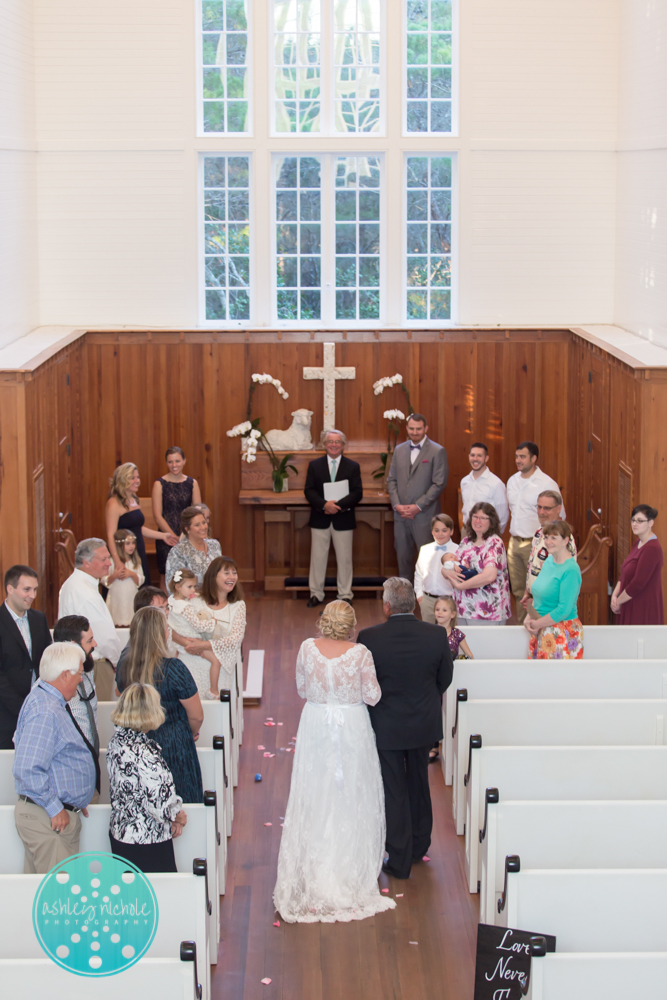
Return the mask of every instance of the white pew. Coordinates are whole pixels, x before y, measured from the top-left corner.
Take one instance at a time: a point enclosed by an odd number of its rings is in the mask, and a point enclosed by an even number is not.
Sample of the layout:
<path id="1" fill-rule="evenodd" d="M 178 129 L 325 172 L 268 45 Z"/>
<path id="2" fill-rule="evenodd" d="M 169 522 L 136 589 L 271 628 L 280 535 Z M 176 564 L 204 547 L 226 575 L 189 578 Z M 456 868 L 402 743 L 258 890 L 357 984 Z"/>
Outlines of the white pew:
<path id="1" fill-rule="evenodd" d="M 115 975 L 96 978 L 93 985 L 89 977 L 73 975 L 46 957 L 30 960 L 12 959 L 0 959 L 0 996 L 14 1000 L 31 1000 L 42 997 L 63 998 L 70 1000 L 91 1000 L 91 995 L 97 1000 L 118 1000 L 119 995 L 131 998 L 151 995 L 164 1000 L 191 1000 L 195 997 L 193 963 L 175 958 L 144 958 L 128 969 Z M 202 964 L 198 956 L 197 967 Z"/>
<path id="2" fill-rule="evenodd" d="M 208 934 L 208 915 L 206 911 L 205 880 L 201 876 L 178 874 L 152 874 L 148 877 L 158 900 L 159 920 L 155 937 L 146 955 L 147 958 L 171 958 L 179 953 L 181 941 L 193 940 L 197 947 L 199 979 L 203 988 L 203 1000 L 210 998 L 210 972 Z M 27 960 L 43 958 L 44 954 L 33 930 L 32 911 L 34 897 L 43 875 L 0 875 L 0 898 L 4 904 L 0 916 L 0 958 Z"/>
<path id="3" fill-rule="evenodd" d="M 667 952 L 667 921 L 665 917 L 667 886 L 667 869 L 612 870 L 528 870 L 508 874 L 505 904 L 498 921 L 503 926 L 535 930 L 539 933 L 556 935 L 558 952 Z"/>
<path id="4" fill-rule="evenodd" d="M 250 650 L 248 653 L 248 666 L 245 686 L 243 692 L 243 698 L 244 702 L 257 704 L 261 701 L 263 686 L 263 677 L 265 654 L 265 650 Z"/>
<path id="5" fill-rule="evenodd" d="M 181 836 L 173 841 L 178 872 L 192 874 L 194 858 L 203 858 L 207 860 L 208 874 L 205 880 L 212 905 L 209 923 L 210 962 L 214 964 L 217 960 L 217 943 L 220 938 L 217 857 L 214 811 L 212 807 L 191 804 L 188 808 L 188 821 Z M 24 849 L 14 823 L 14 808 L 10 806 L 0 806 L 0 875 L 18 875 L 23 873 L 24 859 Z M 81 818 L 80 852 L 110 852 L 109 829 L 110 805 L 89 806 L 89 816 Z"/>
<path id="6" fill-rule="evenodd" d="M 528 1000 L 612 1000 L 650 1000 L 663 996 L 667 979 L 667 953 L 625 953 L 619 954 L 601 953 L 561 953 L 555 952 L 532 960 Z"/>
<path id="7" fill-rule="evenodd" d="M 483 829 L 486 789 L 498 789 L 501 801 L 562 800 L 667 800 L 667 746 L 641 746 L 637 747 L 603 746 L 497 747 L 484 747 L 474 752 L 473 768 L 466 790 L 465 866 L 471 892 L 476 892 L 480 875 L 478 862 L 479 852 L 479 832 Z"/>
<path id="8" fill-rule="evenodd" d="M 470 747 L 471 737 L 481 735 L 482 745 L 490 746 L 625 745 L 659 745 L 663 743 L 664 720 L 667 709 L 667 700 L 657 699 L 608 700 L 604 699 L 511 699 L 505 700 L 483 700 L 460 702 L 458 725 L 454 743 L 453 810 L 459 836 L 463 834 L 465 821 L 465 775 L 470 771 L 475 751 Z"/>
<path id="9" fill-rule="evenodd" d="M 667 656 L 667 626 L 655 626 L 585 625 L 584 630 L 584 658 L 601 659 L 662 658 Z M 465 626 L 464 631 L 474 659 L 527 659 L 529 637 L 523 626 Z"/>
<path id="10" fill-rule="evenodd" d="M 235 684 L 236 704 L 238 737 L 238 745 L 241 746 L 243 741 L 244 721 L 243 690 L 243 655 L 242 650 L 239 650 L 236 663 Z"/>
<path id="11" fill-rule="evenodd" d="M 496 903 L 503 891 L 505 859 L 508 855 L 519 855 L 524 869 L 566 869 L 667 868 L 667 801 L 555 801 L 501 802 L 489 805 L 486 830 L 480 849 L 481 875 L 480 922 L 494 924 L 498 915 Z"/>
<path id="12" fill-rule="evenodd" d="M 214 814 L 216 830 L 217 852 L 217 875 L 218 895 L 224 895 L 226 885 L 227 861 L 227 844 L 224 777 L 223 773 L 224 757 L 222 750 L 214 748 L 207 748 L 199 747 L 198 752 L 198 757 L 201 769 L 206 803 L 207 797 L 207 790 L 215 790 L 216 800 Z"/>
<path id="13" fill-rule="evenodd" d="M 516 660 L 499 663 L 486 660 L 455 660 L 453 679 L 443 698 L 443 727 L 444 731 L 442 765 L 446 784 L 452 784 L 453 741 L 452 730 L 456 723 L 456 704 L 459 690 L 465 692 L 468 699 L 581 698 L 667 698 L 667 660 L 586 660 L 580 661 L 538 661 Z"/>

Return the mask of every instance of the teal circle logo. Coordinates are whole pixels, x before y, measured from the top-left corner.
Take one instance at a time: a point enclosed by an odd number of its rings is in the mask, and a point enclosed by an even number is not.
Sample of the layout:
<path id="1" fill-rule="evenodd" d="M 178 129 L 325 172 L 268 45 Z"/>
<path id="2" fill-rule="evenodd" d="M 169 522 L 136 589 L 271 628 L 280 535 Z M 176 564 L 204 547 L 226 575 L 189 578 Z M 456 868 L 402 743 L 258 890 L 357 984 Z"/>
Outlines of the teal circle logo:
<path id="1" fill-rule="evenodd" d="M 80 975 L 98 977 L 113 975 L 130 967 L 145 954 L 153 940 L 158 926 L 158 905 L 155 893 L 148 879 L 136 866 L 117 856 L 104 853 L 93 852 L 75 855 L 54 867 L 43 879 L 36 893 L 33 906 L 33 926 L 40 945 L 52 960 L 67 971 Z"/>

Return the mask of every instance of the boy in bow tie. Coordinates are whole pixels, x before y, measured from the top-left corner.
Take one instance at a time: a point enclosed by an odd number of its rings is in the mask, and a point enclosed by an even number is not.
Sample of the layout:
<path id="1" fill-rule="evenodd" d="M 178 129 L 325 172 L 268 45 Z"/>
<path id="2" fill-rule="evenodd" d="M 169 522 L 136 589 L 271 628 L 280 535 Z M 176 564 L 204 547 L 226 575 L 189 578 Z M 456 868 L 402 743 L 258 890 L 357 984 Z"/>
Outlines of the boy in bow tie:
<path id="1" fill-rule="evenodd" d="M 434 541 L 421 546 L 415 568 L 414 581 L 415 595 L 420 605 L 422 620 L 434 624 L 436 623 L 434 611 L 436 602 L 440 597 L 453 596 L 453 589 L 450 582 L 441 573 L 443 555 L 456 552 L 459 546 L 451 540 L 454 527 L 453 519 L 448 514 L 438 514 L 431 519 L 431 529 Z"/>

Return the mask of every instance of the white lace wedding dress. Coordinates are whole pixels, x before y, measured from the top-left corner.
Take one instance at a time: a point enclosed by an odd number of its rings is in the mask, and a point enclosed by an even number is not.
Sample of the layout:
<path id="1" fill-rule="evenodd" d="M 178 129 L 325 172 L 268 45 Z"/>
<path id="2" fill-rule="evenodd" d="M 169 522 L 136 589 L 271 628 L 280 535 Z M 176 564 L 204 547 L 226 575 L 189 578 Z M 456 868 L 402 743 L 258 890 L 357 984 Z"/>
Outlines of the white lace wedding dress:
<path id="1" fill-rule="evenodd" d="M 302 643 L 297 659 L 296 674 L 298 694 L 307 699 L 298 728 L 289 799 L 285 815 L 273 904 L 286 922 L 327 922 L 359 920 L 395 906 L 394 901 L 380 894 L 377 880 L 382 866 L 385 844 L 385 817 L 383 788 L 374 734 L 365 704 L 375 705 L 381 697 L 371 652 L 358 643 L 336 658 L 326 660 L 311 638 Z"/>

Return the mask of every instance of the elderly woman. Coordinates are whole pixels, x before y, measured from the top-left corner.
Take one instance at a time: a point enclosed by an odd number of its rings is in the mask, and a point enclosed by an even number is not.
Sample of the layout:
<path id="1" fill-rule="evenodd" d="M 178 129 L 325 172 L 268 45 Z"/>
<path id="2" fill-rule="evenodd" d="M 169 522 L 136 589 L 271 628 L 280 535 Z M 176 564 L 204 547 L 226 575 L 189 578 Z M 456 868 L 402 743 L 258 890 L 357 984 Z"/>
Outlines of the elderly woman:
<path id="1" fill-rule="evenodd" d="M 646 504 L 639 504 L 632 510 L 631 525 L 636 541 L 622 565 L 620 578 L 612 594 L 611 605 L 613 613 L 620 616 L 620 624 L 647 625 L 664 625 L 664 610 L 662 584 L 663 552 L 659 541 L 652 528 L 659 511 Z"/>
<path id="2" fill-rule="evenodd" d="M 531 635 L 528 658 L 533 659 L 579 659 L 583 657 L 583 627 L 577 612 L 577 602 L 581 586 L 581 571 L 569 548 L 569 543 L 572 530 L 566 521 L 556 521 L 545 525 L 542 530 L 544 543 L 549 553 L 539 574 L 532 583 L 533 609 L 528 604 L 528 615 L 523 625 Z"/>
<path id="3" fill-rule="evenodd" d="M 165 459 L 169 472 L 154 482 L 152 492 L 152 505 L 154 517 L 159 529 L 177 536 L 180 532 L 180 521 L 182 512 L 187 508 L 201 503 L 201 495 L 199 486 L 196 480 L 185 474 L 183 470 L 186 463 L 184 451 L 178 445 L 167 449 Z M 160 539 L 156 543 L 156 556 L 161 588 L 165 588 L 165 577 L 166 561 L 171 547 Z"/>
<path id="4" fill-rule="evenodd" d="M 148 736 L 148 732 L 159 730 L 166 720 L 157 690 L 148 684 L 132 683 L 122 694 L 110 717 L 116 729 L 108 745 L 106 757 L 110 783 L 111 814 L 109 836 L 112 852 L 137 866 L 143 872 L 176 872 L 172 837 L 179 836 L 187 820 L 181 797 L 176 794 L 174 780 L 157 743 Z"/>
<path id="5" fill-rule="evenodd" d="M 141 561 L 145 585 L 151 585 L 150 570 L 145 550 L 144 538 L 148 537 L 163 541 L 169 545 L 176 545 L 178 538 L 170 531 L 155 531 L 146 527 L 145 520 L 138 498 L 140 478 L 136 465 L 128 462 L 117 467 L 110 481 L 110 492 L 106 503 L 105 516 L 108 546 L 113 559 L 117 579 L 124 580 L 129 576 L 130 571 L 120 559 L 115 542 L 115 536 L 118 529 L 127 529 L 133 532 L 136 537 L 136 550 Z"/>
<path id="6" fill-rule="evenodd" d="M 208 538 L 208 523 L 204 513 L 199 507 L 191 506 L 182 511 L 180 525 L 183 538 L 171 550 L 167 558 L 165 576 L 168 585 L 178 568 L 189 569 L 196 574 L 198 586 L 201 586 L 207 569 L 213 560 L 223 554 L 218 540 Z"/>
<path id="7" fill-rule="evenodd" d="M 178 650 L 181 658 L 191 672 L 201 697 L 206 697 L 210 687 L 210 663 L 198 654 L 210 649 L 221 664 L 219 679 L 220 690 L 229 688 L 235 673 L 238 655 L 245 635 L 246 619 L 246 607 L 235 561 L 223 555 L 213 560 L 206 572 L 201 589 L 201 596 L 210 617 L 211 638 L 202 637 L 201 629 L 192 631 L 190 636 L 173 633 L 174 641 L 185 648 Z"/>
<path id="8" fill-rule="evenodd" d="M 454 586 L 457 609 L 457 625 L 503 625 L 511 615 L 510 590 L 506 552 L 501 536 L 499 518 L 494 506 L 485 502 L 477 502 L 471 509 L 468 521 L 464 527 L 462 540 L 455 554 L 446 553 L 442 558 L 443 565 L 442 574 Z"/>
<path id="9" fill-rule="evenodd" d="M 176 791 L 183 801 L 194 803 L 203 801 L 202 777 L 195 744 L 204 716 L 200 698 L 190 672 L 178 658 L 170 658 L 167 647 L 167 618 L 161 609 L 150 606 L 137 610 L 130 627 L 129 652 L 127 658 L 119 663 L 117 670 L 117 688 L 120 693 L 131 684 L 148 684 L 154 686 L 160 695 L 166 717 L 158 729 L 148 731 L 148 735 L 158 743 L 174 779 Z"/>

